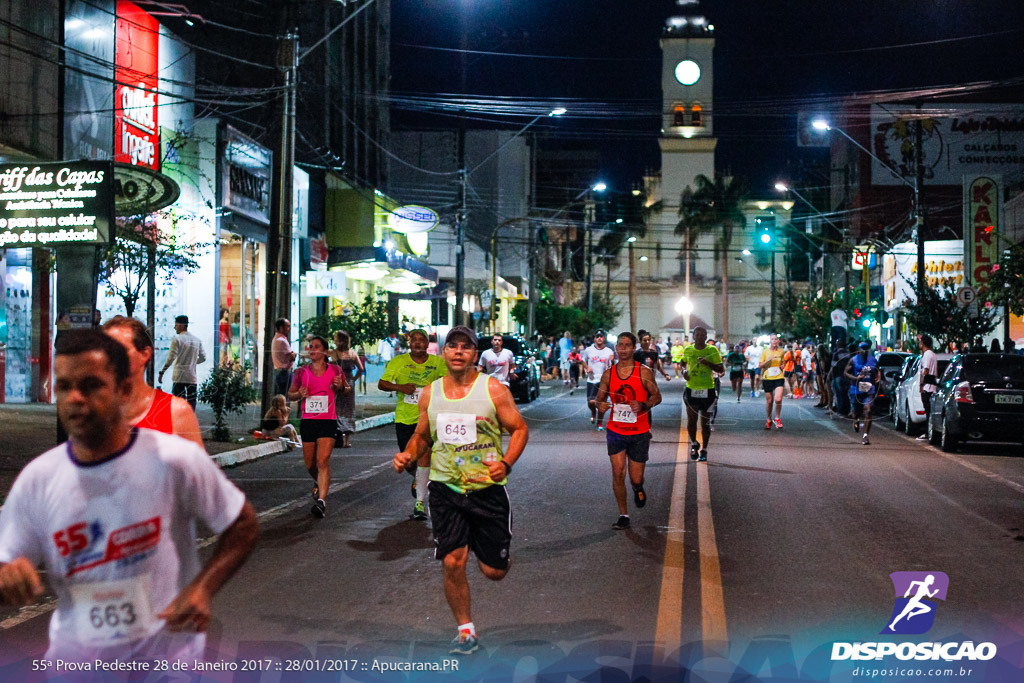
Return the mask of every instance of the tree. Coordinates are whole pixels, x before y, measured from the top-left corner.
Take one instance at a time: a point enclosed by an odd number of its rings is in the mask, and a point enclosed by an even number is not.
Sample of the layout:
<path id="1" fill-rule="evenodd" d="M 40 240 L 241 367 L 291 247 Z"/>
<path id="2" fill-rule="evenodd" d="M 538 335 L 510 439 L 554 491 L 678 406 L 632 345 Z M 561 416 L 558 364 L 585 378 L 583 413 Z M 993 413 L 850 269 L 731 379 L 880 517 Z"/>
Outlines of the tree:
<path id="1" fill-rule="evenodd" d="M 584 313 L 579 308 L 559 305 L 551 298 L 546 298 L 535 303 L 535 322 L 537 330 L 543 336 L 559 337 L 567 330 L 572 331 Z M 518 301 L 512 310 L 512 317 L 522 324 L 526 324 L 528 317 L 528 303 L 524 301 Z"/>
<path id="2" fill-rule="evenodd" d="M 906 318 L 909 325 L 920 333 L 928 333 L 937 343 L 937 348 L 945 348 L 951 341 L 960 344 L 969 343 L 993 331 L 996 326 L 994 309 L 981 307 L 972 315 L 969 308 L 963 306 L 959 303 L 956 291 L 951 287 L 924 287 L 923 291 L 919 291 L 916 282 L 908 282 L 916 295 L 916 303 L 909 298 L 902 303 L 907 312 Z"/>
<path id="3" fill-rule="evenodd" d="M 387 304 L 386 299 L 376 298 L 368 294 L 361 304 L 345 303 L 341 315 L 330 313 L 310 318 L 300 324 L 300 332 L 301 336 L 316 335 L 324 337 L 330 342 L 337 331 L 345 331 L 350 335 L 352 347 L 363 346 L 368 349 L 378 341 L 399 330 L 389 328 Z"/>
<path id="4" fill-rule="evenodd" d="M 687 281 L 689 277 L 689 254 L 695 239 L 702 233 L 714 233 L 714 248 L 716 257 L 721 259 L 723 310 L 723 337 L 729 338 L 729 304 L 728 281 L 729 255 L 735 228 L 745 226 L 745 217 L 740 206 L 748 191 L 748 185 L 743 179 L 717 175 L 713 180 L 701 174 L 695 178 L 696 190 L 691 193 L 688 185 L 681 196 L 680 219 L 675 232 L 686 236 L 684 247 L 687 251 Z"/>
<path id="5" fill-rule="evenodd" d="M 180 218 L 173 210 L 152 214 L 118 217 L 116 228 L 116 237 L 113 243 L 97 250 L 97 266 L 99 282 L 121 299 L 124 304 L 127 316 L 132 317 L 151 274 L 168 284 L 172 283 L 176 272 L 192 273 L 199 269 L 198 257 L 213 245 L 191 242 L 184 239 L 178 225 Z"/>
<path id="6" fill-rule="evenodd" d="M 1007 307 L 1012 314 L 1019 316 L 1024 315 L 1024 246 L 1014 245 L 1003 253 L 999 263 L 993 266 L 987 292 L 987 296 L 993 303 Z"/>
<path id="7" fill-rule="evenodd" d="M 615 326 L 623 309 L 612 300 L 601 294 L 595 292 L 592 296 L 592 305 L 588 310 L 585 299 L 580 299 L 575 309 L 583 312 L 568 328 L 577 337 L 583 337 L 591 335 L 597 329 L 607 329 Z"/>

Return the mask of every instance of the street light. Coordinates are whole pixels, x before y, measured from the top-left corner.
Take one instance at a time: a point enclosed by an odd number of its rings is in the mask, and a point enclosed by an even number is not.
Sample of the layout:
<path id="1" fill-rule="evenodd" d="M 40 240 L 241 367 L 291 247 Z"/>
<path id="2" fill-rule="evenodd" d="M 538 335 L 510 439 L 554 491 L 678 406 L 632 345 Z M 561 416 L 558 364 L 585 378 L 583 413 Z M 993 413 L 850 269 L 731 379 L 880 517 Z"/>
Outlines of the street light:
<path id="1" fill-rule="evenodd" d="M 688 297 L 682 295 L 675 305 L 675 310 L 684 317 L 684 334 L 688 336 L 690 329 L 690 316 L 693 311 L 694 305 Z"/>

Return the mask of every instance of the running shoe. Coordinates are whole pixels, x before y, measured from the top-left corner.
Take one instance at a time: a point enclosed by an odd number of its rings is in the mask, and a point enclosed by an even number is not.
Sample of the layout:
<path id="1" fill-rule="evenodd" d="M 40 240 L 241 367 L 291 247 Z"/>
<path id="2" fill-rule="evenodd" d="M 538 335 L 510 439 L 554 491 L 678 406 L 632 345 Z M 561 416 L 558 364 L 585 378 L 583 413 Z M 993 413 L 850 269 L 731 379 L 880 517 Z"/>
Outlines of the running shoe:
<path id="1" fill-rule="evenodd" d="M 600 432 L 605 431 L 605 428 L 600 424 L 598 424 L 596 428 L 596 431 Z"/>
<path id="2" fill-rule="evenodd" d="M 620 515 L 617 521 L 611 526 L 615 530 L 624 530 L 630 527 L 630 518 L 626 515 Z"/>
<path id="3" fill-rule="evenodd" d="M 738 394 L 737 397 L 737 401 L 735 402 L 740 403 L 741 401 L 740 397 Z"/>
<path id="4" fill-rule="evenodd" d="M 595 424 L 595 417 L 593 416 L 591 416 L 590 421 L 591 424 Z"/>
<path id="5" fill-rule="evenodd" d="M 427 519 L 427 515 L 423 501 L 416 501 L 413 512 L 412 517 L 415 520 L 423 520 Z"/>
<path id="6" fill-rule="evenodd" d="M 637 508 L 641 508 L 645 506 L 646 502 L 646 495 L 642 485 L 638 487 L 634 487 L 634 503 Z"/>
<path id="7" fill-rule="evenodd" d="M 453 654 L 467 655 L 472 653 L 479 649 L 479 642 L 477 637 L 467 632 L 461 632 L 452 641 L 450 647 L 450 653 Z"/>
<path id="8" fill-rule="evenodd" d="M 691 460 L 697 460 L 699 457 L 699 444 L 695 443 L 690 443 L 690 456 Z"/>
<path id="9" fill-rule="evenodd" d="M 867 433 L 864 433 L 862 437 L 862 444 L 865 445 L 870 445 L 870 442 L 869 437 Z"/>
<path id="10" fill-rule="evenodd" d="M 705 462 L 707 461 L 707 450 L 705 449 L 700 451 L 700 455 L 699 456 L 698 461 Z"/>
<path id="11" fill-rule="evenodd" d="M 755 393 L 756 393 L 755 391 L 751 391 L 750 393 L 750 397 L 752 398 L 756 398 Z"/>
<path id="12" fill-rule="evenodd" d="M 312 507 L 311 511 L 314 516 L 320 518 L 324 518 L 326 514 L 326 504 L 324 500 L 320 498 L 317 498 Z"/>
<path id="13" fill-rule="evenodd" d="M 770 419 L 766 421 L 765 430 L 770 430 L 772 426 L 772 423 Z"/>
<path id="14" fill-rule="evenodd" d="M 775 427 L 780 430 L 783 429 L 783 425 L 780 419 L 776 418 L 778 419 L 775 419 Z"/>

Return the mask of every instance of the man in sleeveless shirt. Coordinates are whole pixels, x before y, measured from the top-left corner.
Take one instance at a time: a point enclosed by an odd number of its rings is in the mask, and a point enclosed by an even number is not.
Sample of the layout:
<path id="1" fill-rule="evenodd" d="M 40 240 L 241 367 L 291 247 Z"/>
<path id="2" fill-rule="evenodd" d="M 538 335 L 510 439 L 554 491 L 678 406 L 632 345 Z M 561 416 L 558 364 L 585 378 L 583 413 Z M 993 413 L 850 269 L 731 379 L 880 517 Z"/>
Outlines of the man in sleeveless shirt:
<path id="1" fill-rule="evenodd" d="M 478 341 L 475 333 L 467 327 L 457 326 L 449 332 L 442 351 L 448 375 L 434 381 L 422 391 L 419 404 L 419 418 L 416 429 L 403 451 L 396 454 L 393 465 L 396 472 L 404 472 L 409 463 L 430 454 L 430 513 L 435 545 L 435 558 L 442 561 L 445 595 L 458 627 L 458 632 L 449 649 L 452 654 L 469 654 L 480 647 L 470 613 L 470 593 L 466 570 L 470 549 L 474 553 L 484 577 L 496 581 L 503 579 L 509 569 L 512 513 L 506 487 L 509 473 L 523 451 L 528 439 L 528 429 L 508 388 L 495 379 L 479 372 L 476 365 Z M 502 450 L 502 430 L 511 434 L 507 452 Z"/>
<path id="2" fill-rule="evenodd" d="M 627 469 L 634 494 L 634 504 L 638 509 L 646 505 L 646 495 L 643 487 L 645 466 L 649 456 L 649 446 L 651 438 L 649 413 L 652 408 L 661 402 L 661 395 L 651 369 L 633 359 L 638 339 L 630 332 L 623 332 L 618 337 L 615 350 L 617 363 L 603 373 L 596 399 L 599 410 L 603 413 L 611 408 L 611 413 L 607 428 L 607 448 L 612 467 L 613 489 L 620 514 L 612 529 L 623 530 L 630 526 L 626 497 L 625 480 Z"/>
<path id="3" fill-rule="evenodd" d="M 126 418 L 130 425 L 176 435 L 194 442 L 205 449 L 196 415 L 189 403 L 183 398 L 169 394 L 149 386 L 145 379 L 146 368 L 153 359 L 154 351 L 152 339 L 146 326 L 138 319 L 122 316 L 116 316 L 103 323 L 103 331 L 123 345 L 129 355 L 131 394 L 124 409 Z"/>

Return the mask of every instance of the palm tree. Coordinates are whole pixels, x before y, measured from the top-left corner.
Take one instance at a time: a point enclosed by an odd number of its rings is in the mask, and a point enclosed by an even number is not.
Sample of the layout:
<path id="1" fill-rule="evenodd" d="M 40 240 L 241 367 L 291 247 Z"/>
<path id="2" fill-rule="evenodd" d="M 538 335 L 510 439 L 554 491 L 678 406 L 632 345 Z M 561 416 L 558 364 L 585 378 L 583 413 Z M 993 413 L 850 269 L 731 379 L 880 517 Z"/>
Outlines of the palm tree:
<path id="1" fill-rule="evenodd" d="M 745 218 L 740 207 L 747 195 L 748 187 L 744 180 L 727 176 L 710 179 L 702 174 L 695 177 L 696 190 L 692 191 L 689 186 L 682 193 L 679 213 L 680 220 L 675 229 L 676 234 L 685 234 L 684 247 L 686 254 L 686 279 L 688 291 L 690 252 L 693 243 L 700 234 L 713 231 L 715 235 L 715 253 L 721 260 L 723 306 L 723 338 L 729 338 L 729 311 L 728 272 L 729 256 L 734 230 L 745 225 Z"/>

